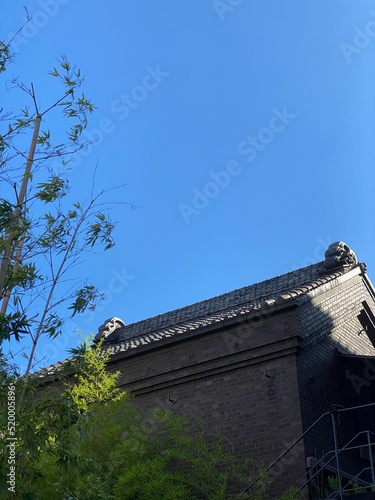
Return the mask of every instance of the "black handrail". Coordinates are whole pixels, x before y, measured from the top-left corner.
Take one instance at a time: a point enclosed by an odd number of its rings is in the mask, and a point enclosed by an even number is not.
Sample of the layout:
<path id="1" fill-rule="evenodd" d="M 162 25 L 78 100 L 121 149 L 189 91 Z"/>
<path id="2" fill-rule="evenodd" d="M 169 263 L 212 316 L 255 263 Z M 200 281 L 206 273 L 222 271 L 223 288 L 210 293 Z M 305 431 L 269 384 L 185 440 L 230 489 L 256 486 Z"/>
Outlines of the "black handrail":
<path id="1" fill-rule="evenodd" d="M 375 405 L 375 403 L 368 403 L 370 404 L 361 405 L 353 407 L 345 408 L 337 409 L 339 408 L 334 408 L 333 410 L 323 413 L 313 424 L 309 426 L 307 430 L 302 433 L 300 437 L 293 442 L 282 454 L 267 467 L 265 471 L 264 471 L 247 486 L 241 493 L 247 492 L 261 479 L 290 451 L 296 444 L 320 422 L 324 417 L 333 413 L 341 413 L 346 411 L 350 411 L 367 407 Z M 241 497 L 239 495 L 237 498 Z"/>
<path id="2" fill-rule="evenodd" d="M 319 466 L 319 469 L 301 486 L 298 488 L 301 490 L 322 470 L 329 464 L 331 463 L 336 456 L 334 454 L 328 461 L 324 463 L 323 460 L 329 455 L 334 453 L 334 450 L 330 450 L 317 462 L 313 466 L 314 468 Z M 375 434 L 370 431 L 366 430 L 367 431 L 362 431 L 358 433 L 342 448 L 338 452 L 339 455 L 343 451 L 347 451 L 353 449 L 358 449 L 364 447 L 364 448 L 369 446 L 368 444 L 358 445 L 359 446 L 347 447 L 351 443 L 359 436 L 366 433 L 366 434 L 370 432 L 371 434 L 375 435 Z M 303 480 L 309 474 L 308 470 L 292 487 L 292 488 L 297 486 L 299 482 Z"/>

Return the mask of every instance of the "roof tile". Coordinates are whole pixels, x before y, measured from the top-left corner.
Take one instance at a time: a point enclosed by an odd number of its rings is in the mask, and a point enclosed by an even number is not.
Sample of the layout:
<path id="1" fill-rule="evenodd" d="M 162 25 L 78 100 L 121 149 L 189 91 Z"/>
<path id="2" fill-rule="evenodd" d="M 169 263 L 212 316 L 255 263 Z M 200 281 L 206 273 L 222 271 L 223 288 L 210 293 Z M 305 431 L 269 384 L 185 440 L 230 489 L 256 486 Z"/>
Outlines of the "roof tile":
<path id="1" fill-rule="evenodd" d="M 252 311 L 256 311 L 297 298 L 301 297 L 311 291 L 334 280 L 347 271 L 343 268 L 332 271 L 328 274 L 322 275 L 324 271 L 322 263 L 318 263 L 237 290 L 144 320 L 125 326 L 116 331 L 116 335 L 111 338 L 111 334 L 105 341 L 102 348 L 113 354 L 138 349 L 143 346 L 148 346 L 158 341 L 196 331 L 205 327 L 248 314 Z M 47 369 L 39 371 L 37 375 L 43 376 L 57 371 L 58 365 L 53 365 Z"/>

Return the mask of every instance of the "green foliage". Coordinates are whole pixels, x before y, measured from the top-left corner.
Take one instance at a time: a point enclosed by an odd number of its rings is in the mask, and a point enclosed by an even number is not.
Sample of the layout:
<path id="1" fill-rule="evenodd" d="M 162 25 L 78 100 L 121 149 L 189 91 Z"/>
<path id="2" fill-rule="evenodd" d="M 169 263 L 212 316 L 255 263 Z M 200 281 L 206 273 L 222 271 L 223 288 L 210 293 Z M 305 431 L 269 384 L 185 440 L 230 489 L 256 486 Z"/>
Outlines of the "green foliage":
<path id="1" fill-rule="evenodd" d="M 55 338 L 62 333 L 61 329 L 63 325 L 63 321 L 61 319 L 56 313 L 52 312 L 46 316 L 44 323 L 41 326 L 41 333 L 44 334 L 48 335 L 49 338 L 53 339 Z"/>
<path id="2" fill-rule="evenodd" d="M 328 484 L 330 488 L 334 491 L 338 491 L 339 489 L 339 480 L 338 476 L 328 476 Z"/>
<path id="3" fill-rule="evenodd" d="M 30 324 L 25 314 L 19 311 L 9 314 L 4 314 L 0 313 L 0 344 L 5 340 L 10 340 L 11 336 L 15 338 L 18 342 L 20 340 L 21 336 L 28 333 Z"/>
<path id="4" fill-rule="evenodd" d="M 205 498 L 209 499 L 250 498 L 250 494 L 240 493 L 248 483 L 263 470 L 259 463 L 250 459 L 239 460 L 231 453 L 225 450 L 225 444 L 220 435 L 208 436 L 202 426 L 196 423 L 194 427 L 188 426 L 186 421 L 162 410 L 156 410 L 150 419 L 146 420 L 146 425 L 139 429 L 134 443 L 129 439 L 122 442 L 115 451 L 117 460 L 122 456 L 135 456 L 132 466 L 124 468 L 115 487 L 116 498 L 152 498 L 152 491 L 158 491 L 162 488 L 161 499 L 171 490 L 171 499 L 176 493 L 174 489 L 178 486 L 178 498 Z M 251 496 L 251 498 L 263 498 L 267 489 L 265 480 Z M 147 464 L 146 471 L 140 467 L 143 463 Z M 132 497 L 127 497 L 127 491 L 132 491 Z M 136 476 L 139 480 L 135 481 Z"/>
<path id="5" fill-rule="evenodd" d="M 66 167 L 72 154 L 89 143 L 81 138 L 95 107 L 81 90 L 84 79 L 79 68 L 70 62 L 64 54 L 50 73 L 59 92 L 58 97 L 50 103 L 40 102 L 33 85 L 27 86 L 15 78 L 12 82 L 12 91 L 20 90 L 27 100 L 26 104 L 20 106 L 20 111 L 0 109 L 0 181 L 5 188 L 0 199 L 0 309 L 0 341 L 19 341 L 24 335 L 29 335 L 31 351 L 24 381 L 27 385 L 29 373 L 37 355 L 37 345 L 42 335 L 54 339 L 62 333 L 64 322 L 69 316 L 82 313 L 87 309 L 94 310 L 102 296 L 95 287 L 71 272 L 81 263 L 85 253 L 100 248 L 105 251 L 114 246 L 113 232 L 116 226 L 104 212 L 108 208 L 101 199 L 105 191 L 95 194 L 93 185 L 90 196 L 85 203 L 69 198 L 70 185 L 66 177 Z M 12 62 L 11 43 L 0 42 L 0 74 Z M 53 122 L 61 124 L 61 130 L 49 130 L 48 121 L 51 111 L 60 112 L 60 119 Z M 62 171 L 57 172 L 50 168 L 52 159 L 61 161 Z M 28 137 L 30 142 L 29 147 L 25 146 Z M 65 142 L 60 142 L 65 133 Z M 26 12 L 26 25 L 29 18 Z"/>
<path id="6" fill-rule="evenodd" d="M 68 188 L 68 182 L 57 175 L 53 175 L 48 178 L 47 182 L 40 183 L 35 187 L 38 191 L 35 196 L 46 203 L 49 203 L 56 200 L 61 198 L 66 195 Z"/>
<path id="7" fill-rule="evenodd" d="M 359 483 L 355 481 L 351 482 L 350 481 L 350 485 L 354 490 L 354 492 L 355 494 L 366 493 L 366 489 L 363 487 L 361 487 Z"/>
<path id="8" fill-rule="evenodd" d="M 305 498 L 304 494 L 297 488 L 295 487 L 293 487 L 283 494 L 279 499 L 280 500 L 304 500 Z"/>
<path id="9" fill-rule="evenodd" d="M 17 241 L 21 236 L 24 230 L 27 229 L 28 222 L 22 213 L 17 215 L 17 206 L 13 204 L 8 200 L 0 199 L 0 251 L 3 252 L 8 244 L 9 235 L 13 233 L 13 241 Z"/>
<path id="10" fill-rule="evenodd" d="M 36 266 L 33 262 L 23 264 L 19 264 L 16 269 L 8 266 L 8 272 L 6 275 L 6 281 L 8 289 L 14 289 L 15 291 L 20 288 L 27 289 L 33 286 L 38 277 Z M 17 298 L 16 298 L 15 305 L 17 304 Z M 14 264 L 14 261 L 11 262 Z"/>
<path id="11" fill-rule="evenodd" d="M 88 346 L 91 338 L 83 344 L 83 351 L 79 359 L 80 373 L 79 371 L 76 378 L 78 383 L 71 387 L 70 391 L 70 395 L 74 404 L 82 411 L 88 411 L 92 405 L 100 403 L 115 402 L 122 399 L 124 394 L 115 384 L 120 376 L 120 372 L 111 373 L 106 370 L 106 363 L 109 358 L 109 354 L 100 354 L 99 350 L 102 344 L 100 342 L 95 349 Z"/>
<path id="12" fill-rule="evenodd" d="M 50 135 L 50 131 L 45 131 L 41 133 L 40 134 L 37 139 L 37 144 L 38 144 L 46 148 L 51 148 Z M 21 120 L 17 120 L 18 123 L 19 121 L 20 126 L 24 126 L 28 123 L 25 121 Z"/>
<path id="13" fill-rule="evenodd" d="M 112 233 L 114 228 L 114 224 L 111 221 L 104 213 L 98 213 L 94 215 L 97 221 L 97 222 L 90 224 L 86 234 L 86 244 L 90 246 L 94 246 L 98 240 L 104 245 L 104 249 L 106 250 L 114 246 L 114 241 L 112 237 Z"/>
<path id="14" fill-rule="evenodd" d="M 83 313 L 87 308 L 91 311 L 95 310 L 95 306 L 97 299 L 101 296 L 98 290 L 94 286 L 90 285 L 85 285 L 84 287 L 77 291 L 75 295 L 75 299 L 71 306 L 69 306 L 69 309 L 72 309 L 72 317 L 77 313 Z"/>
<path id="15" fill-rule="evenodd" d="M 366 493 L 366 488 L 362 487 L 357 481 L 349 481 L 347 485 L 343 486 L 342 484 L 342 488 L 344 496 L 346 496 L 354 493 L 355 494 Z M 328 476 L 328 483 L 329 487 L 332 491 L 337 492 L 339 491 L 339 479 L 337 475 L 333 476 Z"/>
<path id="16" fill-rule="evenodd" d="M 254 496 L 240 494 L 247 482 L 261 471 L 261 465 L 252 460 L 241 461 L 225 450 L 224 443 L 219 436 L 208 437 L 201 425 L 189 426 L 184 420 L 162 410 L 156 410 L 151 416 L 147 416 L 138 409 L 131 397 L 116 386 L 120 375 L 106 370 L 107 357 L 101 350 L 101 346 L 89 347 L 90 339 L 74 350 L 75 356 L 65 364 L 61 376 L 60 384 L 40 386 L 39 380 L 34 379 L 28 384 L 23 411 L 17 415 L 17 491 L 18 497 L 32 500 L 69 499 L 90 500 L 94 498 L 126 500 L 159 498 L 188 500 L 198 498 L 223 500 L 233 498 L 265 498 L 265 482 Z M 6 498 L 6 464 L 7 456 L 5 439 L 0 454 L 1 469 L 0 476 L 0 498 Z M 2 378 L 1 393 L 1 426 L 6 422 L 6 388 L 11 378 L 7 375 Z M 21 388 L 17 385 L 16 395 Z"/>
<path id="17" fill-rule="evenodd" d="M 5 228 L 9 227 L 9 224 L 11 224 L 13 220 L 13 216 L 15 207 L 8 200 L 0 199 L 0 231 L 4 231 Z"/>
<path id="18" fill-rule="evenodd" d="M 0 41 L 0 73 L 5 72 L 9 62 L 10 62 L 12 56 L 10 50 L 9 45 L 7 45 L 2 41 Z"/>

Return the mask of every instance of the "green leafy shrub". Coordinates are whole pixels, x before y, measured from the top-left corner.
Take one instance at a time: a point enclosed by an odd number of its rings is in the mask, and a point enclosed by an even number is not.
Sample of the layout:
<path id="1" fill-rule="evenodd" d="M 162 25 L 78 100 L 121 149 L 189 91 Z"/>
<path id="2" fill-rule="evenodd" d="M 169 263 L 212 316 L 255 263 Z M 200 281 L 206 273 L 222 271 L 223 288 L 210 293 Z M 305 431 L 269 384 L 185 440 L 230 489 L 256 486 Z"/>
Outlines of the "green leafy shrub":
<path id="1" fill-rule="evenodd" d="M 185 420 L 160 409 L 147 416 L 138 409 L 133 398 L 116 386 L 120 373 L 112 373 L 106 370 L 107 357 L 101 351 L 101 345 L 91 348 L 89 339 L 76 351 L 74 359 L 65 365 L 65 370 L 58 385 L 40 386 L 37 380 L 32 380 L 28 385 L 22 410 L 18 416 L 17 437 L 17 492 L 20 498 L 47 500 L 56 499 L 110 499 L 121 500 L 166 498 L 186 500 L 197 498 L 217 499 L 244 498 L 263 499 L 266 491 L 266 481 L 260 482 L 258 490 L 251 495 L 243 492 L 246 485 L 264 470 L 256 460 L 240 460 L 226 451 L 223 440 L 218 436 L 208 438 L 203 427 L 197 423 L 193 428 L 188 426 Z M 1 477 L 0 498 L 7 498 L 6 481 Z M 2 470 L 6 470 L 6 447 L 0 456 Z"/>

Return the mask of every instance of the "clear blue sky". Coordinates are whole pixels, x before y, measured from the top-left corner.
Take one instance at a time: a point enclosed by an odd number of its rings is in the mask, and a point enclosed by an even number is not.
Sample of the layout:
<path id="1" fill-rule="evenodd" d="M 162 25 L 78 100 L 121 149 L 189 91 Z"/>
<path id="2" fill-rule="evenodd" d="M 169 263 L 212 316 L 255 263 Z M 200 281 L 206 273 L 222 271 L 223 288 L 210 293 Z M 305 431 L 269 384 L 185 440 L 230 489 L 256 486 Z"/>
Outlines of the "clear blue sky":
<path id="1" fill-rule="evenodd" d="M 72 159 L 71 185 L 78 198 L 88 193 L 95 165 L 99 160 L 98 189 L 127 183 L 124 190 L 113 194 L 115 201 L 125 201 L 140 206 L 133 212 L 125 205 L 113 205 L 112 218 L 118 222 L 115 248 L 103 255 L 89 257 L 79 270 L 80 276 L 91 276 L 107 297 L 95 314 L 82 317 L 66 324 L 64 337 L 45 349 L 51 363 L 66 357 L 65 348 L 77 344 L 74 328 L 93 332 L 107 317 L 118 316 L 128 324 L 322 260 L 329 242 L 344 240 L 367 265 L 370 278 L 375 276 L 374 168 L 375 8 L 371 0 L 289 1 L 211 0 L 149 0 L 100 2 L 64 0 L 28 0 L 28 11 L 33 17 L 22 37 L 16 40 L 18 57 L 12 72 L 33 83 L 46 101 L 52 96 L 53 81 L 46 75 L 62 52 L 86 74 L 85 92 L 98 107 L 87 129 L 89 139 L 100 138 L 87 156 Z M 5 38 L 24 22 L 23 0 L 2 1 L 1 36 Z"/>

